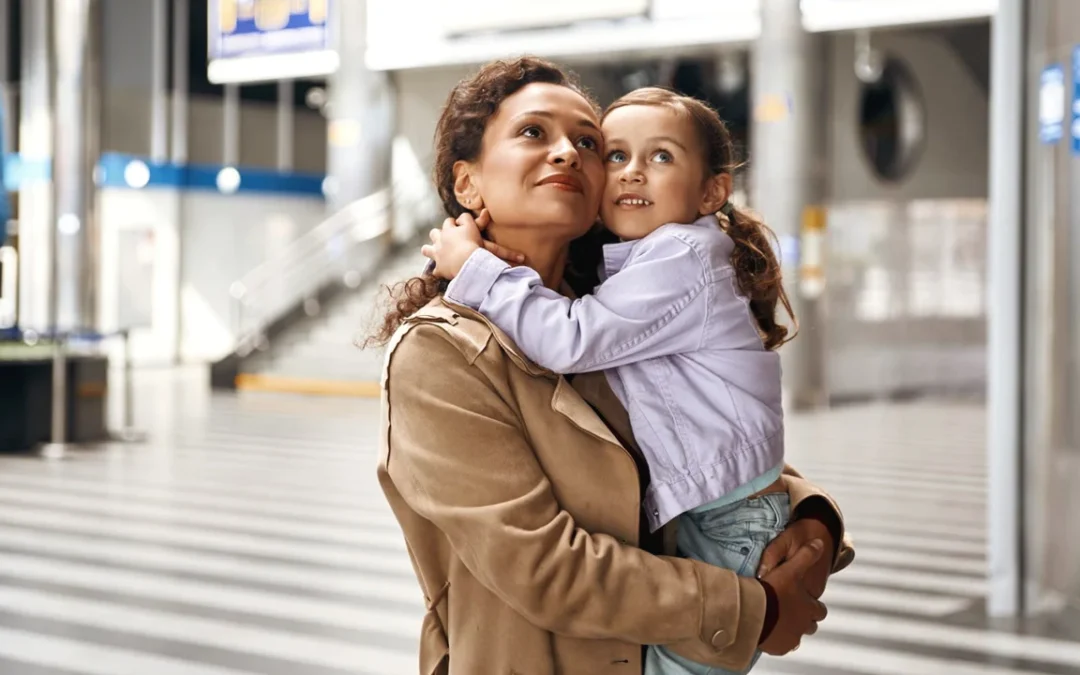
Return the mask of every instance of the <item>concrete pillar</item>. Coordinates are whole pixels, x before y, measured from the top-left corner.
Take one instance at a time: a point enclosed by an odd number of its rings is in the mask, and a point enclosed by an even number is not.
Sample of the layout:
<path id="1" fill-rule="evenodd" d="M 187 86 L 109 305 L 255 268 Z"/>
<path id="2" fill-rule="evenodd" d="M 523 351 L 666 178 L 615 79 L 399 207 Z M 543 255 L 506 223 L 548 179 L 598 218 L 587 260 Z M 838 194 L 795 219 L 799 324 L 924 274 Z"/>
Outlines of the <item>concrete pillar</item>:
<path id="1" fill-rule="evenodd" d="M 52 252 L 53 248 L 52 185 L 48 178 L 53 147 L 52 90 L 50 2 L 39 0 L 21 0 L 21 67 L 19 133 L 19 147 L 25 173 L 19 192 L 19 325 L 24 329 L 47 331 L 51 327 Z"/>
<path id="2" fill-rule="evenodd" d="M 92 101 L 98 96 L 92 85 L 95 76 L 90 71 L 97 62 L 91 47 L 94 31 L 91 24 L 96 14 L 96 0 L 53 0 L 53 50 L 55 62 L 53 182 L 55 219 L 53 273 L 55 306 L 53 325 L 64 331 L 95 328 L 97 323 L 96 308 L 97 277 L 95 273 L 97 253 L 96 230 L 91 202 L 94 191 L 92 177 L 95 157 L 91 155 L 88 137 L 94 133 L 87 121 L 95 117 L 91 111 Z"/>
<path id="3" fill-rule="evenodd" d="M 328 172 L 330 186 L 328 204 L 332 210 L 336 210 L 379 189 L 389 186 L 391 145 L 394 133 L 393 96 L 387 73 L 369 71 L 365 63 L 367 24 L 367 3 L 362 0 L 351 2 L 336 2 L 331 5 L 334 15 L 335 39 L 340 56 L 340 69 L 329 79 L 328 142 Z"/>
<path id="4" fill-rule="evenodd" d="M 750 166 L 752 184 L 751 205 L 780 238 L 785 286 L 800 324 L 800 336 L 781 349 L 784 368 L 785 402 L 792 409 L 811 408 L 826 403 L 823 328 L 819 310 L 820 285 L 800 277 L 800 264 L 816 265 L 823 248 L 822 215 L 819 205 L 823 192 L 824 89 L 822 85 L 824 49 L 821 39 L 804 31 L 799 0 L 771 0 L 761 3 L 762 34 L 752 48 L 751 76 L 752 114 Z"/>

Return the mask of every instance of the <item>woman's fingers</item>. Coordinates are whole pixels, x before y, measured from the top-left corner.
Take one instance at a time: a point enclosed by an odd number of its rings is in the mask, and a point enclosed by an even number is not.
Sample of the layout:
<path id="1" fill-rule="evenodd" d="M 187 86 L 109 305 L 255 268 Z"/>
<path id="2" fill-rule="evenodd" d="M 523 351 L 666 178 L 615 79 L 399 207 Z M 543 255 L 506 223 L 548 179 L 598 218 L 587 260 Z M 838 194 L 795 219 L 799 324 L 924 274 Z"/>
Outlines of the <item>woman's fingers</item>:
<path id="1" fill-rule="evenodd" d="M 501 259 L 513 263 L 521 263 L 525 261 L 525 256 L 518 252 L 490 241 L 484 240 L 484 248 Z"/>
<path id="2" fill-rule="evenodd" d="M 798 548 L 800 543 L 793 528 L 789 527 L 782 532 L 768 545 L 763 553 L 758 570 L 758 578 L 762 578 L 773 569 L 793 555 Z"/>
<path id="3" fill-rule="evenodd" d="M 490 212 L 486 209 L 482 209 L 478 217 L 475 222 L 477 226 L 482 230 L 485 230 L 491 223 L 491 219 Z"/>
<path id="4" fill-rule="evenodd" d="M 430 259 L 435 260 L 435 247 L 430 245 L 423 245 L 421 251 L 422 255 Z"/>
<path id="5" fill-rule="evenodd" d="M 429 232 L 429 237 L 430 241 L 434 244 L 438 244 L 441 236 L 441 230 L 437 229 L 431 229 Z"/>

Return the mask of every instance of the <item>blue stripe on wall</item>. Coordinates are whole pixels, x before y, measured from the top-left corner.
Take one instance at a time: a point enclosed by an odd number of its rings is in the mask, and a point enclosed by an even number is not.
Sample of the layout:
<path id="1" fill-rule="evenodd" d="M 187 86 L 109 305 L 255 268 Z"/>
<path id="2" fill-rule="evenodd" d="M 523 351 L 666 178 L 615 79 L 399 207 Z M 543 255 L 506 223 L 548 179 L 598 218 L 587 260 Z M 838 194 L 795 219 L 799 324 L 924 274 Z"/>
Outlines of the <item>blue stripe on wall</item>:
<path id="1" fill-rule="evenodd" d="M 213 165 L 181 165 L 153 162 L 147 158 L 117 153 L 104 153 L 98 162 L 97 183 L 99 187 L 134 189 L 146 187 L 220 191 L 218 185 L 218 174 L 226 167 Z M 273 193 L 323 198 L 322 187 L 324 176 L 319 174 L 287 173 L 252 167 L 235 167 L 240 182 L 234 193 Z M 25 162 L 17 155 L 6 155 L 5 159 L 4 182 L 8 191 L 16 191 L 23 184 L 50 180 L 51 166 L 48 160 Z M 131 176 L 147 181 L 140 187 L 131 186 L 125 173 L 133 163 L 139 163 L 132 167 Z"/>

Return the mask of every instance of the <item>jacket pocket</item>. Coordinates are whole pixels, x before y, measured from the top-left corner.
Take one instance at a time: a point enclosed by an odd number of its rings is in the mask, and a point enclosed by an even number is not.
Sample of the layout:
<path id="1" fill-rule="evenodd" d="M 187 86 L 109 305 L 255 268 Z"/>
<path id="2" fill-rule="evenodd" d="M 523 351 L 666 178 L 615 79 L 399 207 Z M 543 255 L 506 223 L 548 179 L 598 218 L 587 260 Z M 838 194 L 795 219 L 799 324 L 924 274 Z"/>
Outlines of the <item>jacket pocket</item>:
<path id="1" fill-rule="evenodd" d="M 419 662 L 421 675 L 449 675 L 449 645 L 446 631 L 438 612 L 438 605 L 445 600 L 449 587 L 448 582 L 436 596 L 428 602 L 428 608 L 423 620 L 421 629 Z"/>

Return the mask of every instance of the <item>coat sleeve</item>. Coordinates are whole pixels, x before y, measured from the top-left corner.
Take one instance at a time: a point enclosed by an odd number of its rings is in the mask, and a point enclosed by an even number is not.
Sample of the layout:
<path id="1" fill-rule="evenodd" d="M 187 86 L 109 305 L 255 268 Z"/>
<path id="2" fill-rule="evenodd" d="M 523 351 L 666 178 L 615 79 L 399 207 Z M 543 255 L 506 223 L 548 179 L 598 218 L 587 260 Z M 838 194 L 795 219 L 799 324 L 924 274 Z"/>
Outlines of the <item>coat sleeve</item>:
<path id="1" fill-rule="evenodd" d="M 580 638 L 615 639 L 638 644 L 679 643 L 680 652 L 719 667 L 739 670 L 748 664 L 756 649 L 764 618 L 765 595 L 760 583 L 720 568 L 685 559 L 655 556 L 607 535 L 583 531 L 556 500 L 551 486 L 528 442 L 520 419 L 481 369 L 470 364 L 441 328 L 422 324 L 411 330 L 390 356 L 386 389 L 390 411 L 386 471 L 407 504 L 444 533 L 459 558 L 477 580 L 535 625 L 551 632 Z M 485 349 L 499 349 L 493 340 Z"/>
<path id="2" fill-rule="evenodd" d="M 850 565 L 855 556 L 854 545 L 845 527 L 842 513 L 837 503 L 828 493 L 805 478 L 792 466 L 786 464 L 781 477 L 790 495 L 792 513 L 796 514 L 812 506 L 814 511 L 827 515 L 831 521 L 838 524 L 840 536 L 836 544 L 833 572 L 838 572 Z"/>

